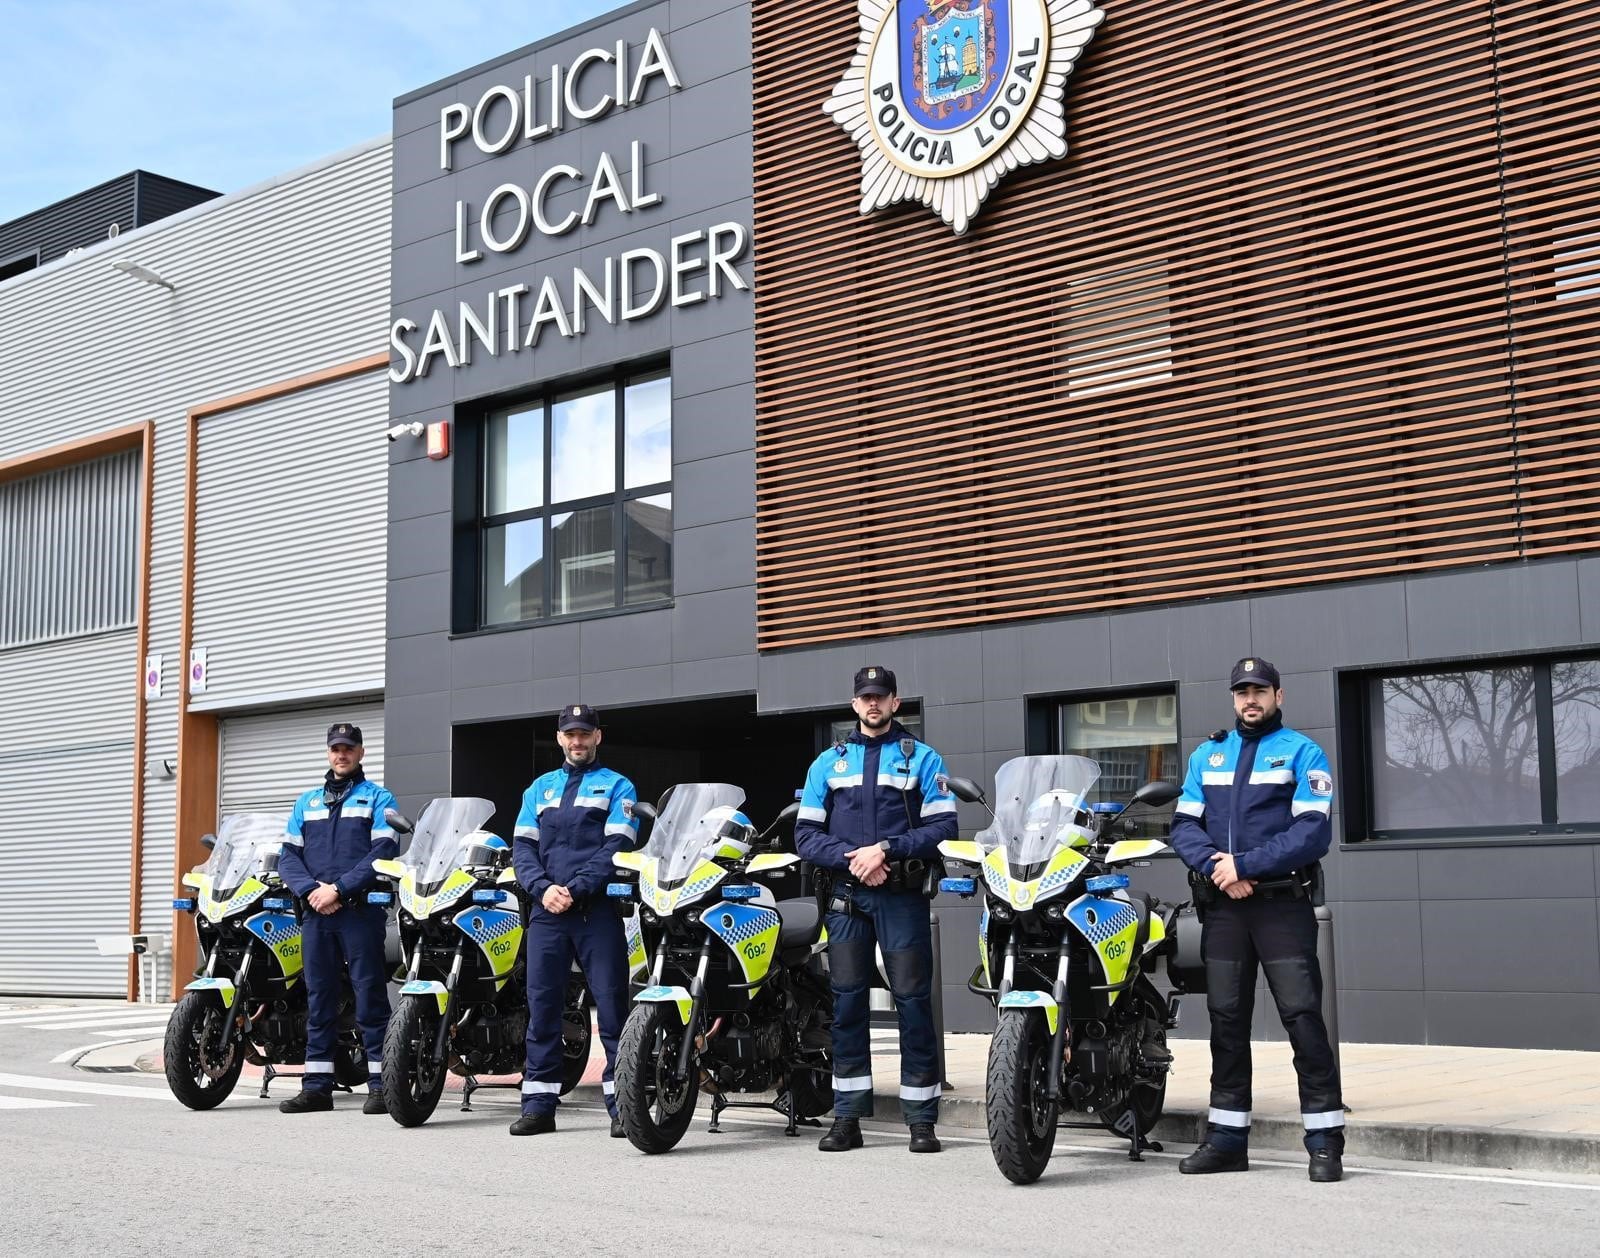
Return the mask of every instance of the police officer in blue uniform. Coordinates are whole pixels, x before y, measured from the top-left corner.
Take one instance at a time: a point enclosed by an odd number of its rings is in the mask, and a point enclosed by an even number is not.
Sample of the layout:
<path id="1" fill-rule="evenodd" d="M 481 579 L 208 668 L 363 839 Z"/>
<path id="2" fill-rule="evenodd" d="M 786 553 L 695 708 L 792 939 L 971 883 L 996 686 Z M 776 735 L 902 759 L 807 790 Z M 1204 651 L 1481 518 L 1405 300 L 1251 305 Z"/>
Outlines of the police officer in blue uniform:
<path id="1" fill-rule="evenodd" d="M 362 1113 L 385 1114 L 381 1075 L 382 1047 L 390 1012 L 385 961 L 385 911 L 366 902 L 366 890 L 377 881 L 371 862 L 396 855 L 396 838 L 385 813 L 396 805 L 392 793 L 366 778 L 361 766 L 364 750 L 360 727 L 342 722 L 330 726 L 327 736 L 329 770 L 322 785 L 300 796 L 291 812 L 278 866 L 282 879 L 307 906 L 302 922 L 302 947 L 308 1005 L 305 1068 L 302 1090 L 278 1106 L 285 1114 L 332 1110 L 333 1058 L 345 971 L 349 974 L 369 1072 L 369 1088 Z"/>
<path id="2" fill-rule="evenodd" d="M 509 1128 L 514 1136 L 553 1132 L 562 1076 L 562 1013 L 571 965 L 576 956 L 592 995 L 606 1062 L 601 1084 L 614 1138 L 625 1135 L 616 1111 L 613 1075 L 617 1043 L 628 1009 L 628 960 L 623 922 L 605 896 L 615 854 L 636 839 L 635 788 L 628 779 L 596 762 L 602 735 L 594 710 L 585 704 L 565 706 L 558 719 L 557 740 L 566 758 L 563 766 L 536 779 L 525 793 L 515 827 L 513 862 L 518 882 L 531 897 L 526 942 L 529 1017 L 521 1115 Z"/>
<path id="3" fill-rule="evenodd" d="M 1321 1011 L 1322 979 L 1316 953 L 1317 931 L 1314 909 L 1321 887 L 1320 861 L 1330 847 L 1333 782 L 1327 758 L 1315 741 L 1283 725 L 1280 673 L 1266 660 L 1247 658 L 1236 663 L 1230 678 L 1236 721 L 1232 731 L 1219 731 L 1193 752 L 1172 828 L 1171 843 L 1189 869 L 1203 915 L 1202 939 L 1211 1026 L 1212 1075 L 1207 1139 L 1179 1165 L 1186 1175 L 1248 1170 L 1247 1145 L 1251 1116 L 1251 1026 L 1257 966 L 1262 968 L 1293 1049 L 1312 1182 L 1333 1182 L 1343 1177 L 1344 1117 L 1338 1067 Z"/>
<path id="4" fill-rule="evenodd" d="M 834 1123 L 818 1146 L 829 1153 L 862 1147 L 859 1121 L 873 1111 L 868 999 L 875 966 L 874 944 L 882 950 L 899 1021 L 901 1068 L 900 1098 L 914 1153 L 941 1151 L 935 1132 L 941 1086 L 938 1047 L 932 1015 L 932 959 L 929 878 L 936 878 L 939 843 L 957 836 L 956 800 L 941 783 L 944 765 L 936 750 L 912 737 L 894 718 L 900 704 L 895 675 L 888 669 L 870 666 L 855 673 L 853 709 L 859 723 L 846 740 L 827 749 L 809 768 L 795 831 L 798 853 L 814 866 L 825 902 L 830 974 L 833 993 Z"/>

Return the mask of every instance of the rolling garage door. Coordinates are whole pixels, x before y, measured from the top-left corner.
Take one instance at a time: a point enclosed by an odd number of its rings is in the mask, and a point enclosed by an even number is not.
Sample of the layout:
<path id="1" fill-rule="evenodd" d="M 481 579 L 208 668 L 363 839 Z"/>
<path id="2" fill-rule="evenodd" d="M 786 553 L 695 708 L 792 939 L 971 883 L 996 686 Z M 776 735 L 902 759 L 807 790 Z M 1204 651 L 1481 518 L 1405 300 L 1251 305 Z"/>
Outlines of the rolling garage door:
<path id="1" fill-rule="evenodd" d="M 327 726 L 342 719 L 361 726 L 366 748 L 363 766 L 369 778 L 382 783 L 383 711 L 381 701 L 366 702 L 233 717 L 222 720 L 219 777 L 220 815 L 250 811 L 288 813 L 298 795 L 319 784 L 327 769 L 325 742 Z"/>

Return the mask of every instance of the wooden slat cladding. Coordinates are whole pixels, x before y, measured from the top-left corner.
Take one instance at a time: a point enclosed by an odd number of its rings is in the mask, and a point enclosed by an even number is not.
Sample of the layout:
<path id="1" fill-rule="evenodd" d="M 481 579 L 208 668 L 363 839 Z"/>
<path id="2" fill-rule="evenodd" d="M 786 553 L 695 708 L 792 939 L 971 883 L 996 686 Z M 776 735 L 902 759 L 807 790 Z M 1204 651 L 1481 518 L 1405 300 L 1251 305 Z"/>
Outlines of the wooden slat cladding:
<path id="1" fill-rule="evenodd" d="M 766 649 L 1161 602 L 1600 548 L 1600 365 L 1600 126 L 1600 18 L 1587 0 L 1403 3 L 1101 1 L 1108 17 L 1068 85 L 1069 157 L 1010 174 L 960 239 L 919 204 L 860 217 L 858 150 L 819 107 L 856 47 L 855 5 L 754 0 L 759 645 Z"/>

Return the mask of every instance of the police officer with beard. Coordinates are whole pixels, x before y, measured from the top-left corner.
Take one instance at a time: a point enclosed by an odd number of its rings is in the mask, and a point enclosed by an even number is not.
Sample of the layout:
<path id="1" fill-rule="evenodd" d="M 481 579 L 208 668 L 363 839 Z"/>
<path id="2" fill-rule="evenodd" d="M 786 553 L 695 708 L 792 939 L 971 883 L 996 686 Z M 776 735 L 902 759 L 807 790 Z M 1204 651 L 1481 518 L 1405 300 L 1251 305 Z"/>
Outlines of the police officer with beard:
<path id="1" fill-rule="evenodd" d="M 636 838 L 635 788 L 628 779 L 596 762 L 602 735 L 595 712 L 585 704 L 565 706 L 558 719 L 557 741 L 566 758 L 563 766 L 536 779 L 525 793 L 515 829 L 512 859 L 518 883 L 532 896 L 526 935 L 526 964 L 529 1017 L 521 1115 L 508 1129 L 516 1137 L 553 1132 L 563 1073 L 562 1016 L 571 964 L 576 956 L 592 995 L 606 1061 L 601 1084 L 614 1138 L 625 1135 L 616 1110 L 613 1076 L 617 1043 L 628 1007 L 628 963 L 624 924 L 604 895 L 616 853 Z"/>
<path id="2" fill-rule="evenodd" d="M 798 853 L 816 867 L 819 884 L 825 889 L 830 976 L 833 992 L 834 1124 L 818 1145 L 823 1152 L 861 1148 L 860 1119 L 873 1113 L 868 997 L 875 967 L 874 944 L 882 950 L 899 1021 L 901 1066 L 900 1098 L 913 1153 L 940 1152 L 935 1132 L 941 1087 L 932 1003 L 931 909 L 924 888 L 940 842 L 957 836 L 956 800 L 941 783 L 944 765 L 935 749 L 911 737 L 894 718 L 899 706 L 896 677 L 888 668 L 868 667 L 855 673 L 853 707 L 859 723 L 846 739 L 818 756 L 808 772 L 795 832 Z"/>
<path id="3" fill-rule="evenodd" d="M 1203 916 L 1202 951 L 1207 980 L 1213 1066 L 1207 1139 L 1179 1165 L 1185 1175 L 1248 1170 L 1247 1145 L 1251 1116 L 1251 1021 L 1258 963 L 1262 969 L 1294 1051 L 1311 1181 L 1332 1182 L 1342 1178 L 1344 1119 L 1338 1067 L 1321 1011 L 1322 979 L 1317 958 L 1314 905 L 1320 893 L 1320 861 L 1330 847 L 1333 783 L 1326 755 L 1314 741 L 1284 725 L 1281 710 L 1283 695 L 1278 669 L 1263 659 L 1247 658 L 1236 663 L 1230 678 L 1236 721 L 1232 731 L 1220 731 L 1193 752 L 1171 831 L 1171 844 L 1189 868 Z"/>
<path id="4" fill-rule="evenodd" d="M 292 811 L 280 854 L 279 875 L 310 910 L 302 919 L 303 962 L 308 1004 L 303 1090 L 278 1106 L 285 1114 L 332 1110 L 333 1058 L 345 970 L 349 974 L 369 1072 L 369 1088 L 362 1113 L 385 1114 L 381 1074 L 382 1048 L 390 1011 L 385 960 L 385 910 L 366 904 L 365 891 L 377 881 L 371 862 L 396 855 L 395 835 L 385 816 L 396 800 L 385 788 L 367 780 L 361 767 L 364 750 L 360 727 L 340 721 L 327 731 L 329 770 L 322 786 L 300 795 Z"/>

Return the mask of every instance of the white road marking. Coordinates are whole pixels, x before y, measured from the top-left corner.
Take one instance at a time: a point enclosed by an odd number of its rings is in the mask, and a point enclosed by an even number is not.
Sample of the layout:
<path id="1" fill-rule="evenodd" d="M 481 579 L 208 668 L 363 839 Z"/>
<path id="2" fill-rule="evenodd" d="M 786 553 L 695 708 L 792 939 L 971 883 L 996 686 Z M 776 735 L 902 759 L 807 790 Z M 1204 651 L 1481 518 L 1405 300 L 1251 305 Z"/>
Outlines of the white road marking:
<path id="1" fill-rule="evenodd" d="M 165 1086 L 142 1087 L 124 1084 L 108 1084 L 83 1081 L 0 1073 L 0 1087 L 21 1089 L 29 1091 L 62 1092 L 72 1094 L 176 1100 Z"/>
<path id="2" fill-rule="evenodd" d="M 29 1109 L 83 1107 L 86 1103 L 29 1097 L 19 1097 L 0 1095 L 0 1110 L 11 1109 Z"/>
<path id="3" fill-rule="evenodd" d="M 142 1034 L 123 1039 L 117 1039 L 92 1043 L 72 1048 L 60 1053 L 51 1059 L 51 1064 L 71 1064 L 88 1052 L 127 1044 L 145 1042 L 158 1038 L 147 1034 Z"/>
<path id="4" fill-rule="evenodd" d="M 76 1029 L 99 1026 L 114 1026 L 170 1016 L 170 1011 L 155 1006 L 142 1009 L 131 1009 L 123 1011 L 107 1011 L 94 1016 L 80 1014 L 65 1018 L 54 1015 L 48 1018 L 37 1020 L 16 1021 L 8 1025 L 13 1027 L 40 1030 Z"/>
<path id="5" fill-rule="evenodd" d="M 163 1022 L 144 1026 L 123 1027 L 113 1030 L 104 1030 L 92 1032 L 102 1037 L 124 1039 L 154 1038 L 163 1034 L 167 1027 L 167 1023 Z"/>

